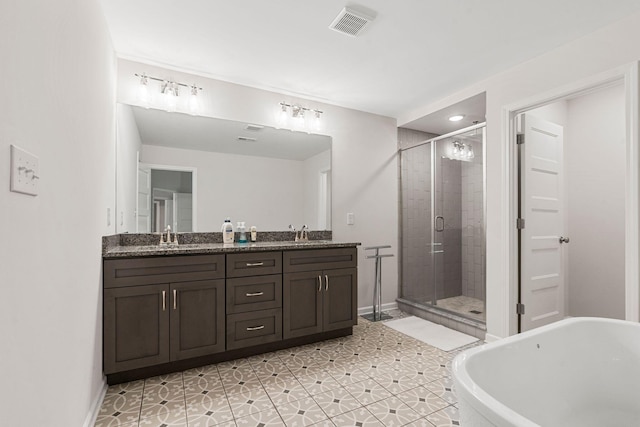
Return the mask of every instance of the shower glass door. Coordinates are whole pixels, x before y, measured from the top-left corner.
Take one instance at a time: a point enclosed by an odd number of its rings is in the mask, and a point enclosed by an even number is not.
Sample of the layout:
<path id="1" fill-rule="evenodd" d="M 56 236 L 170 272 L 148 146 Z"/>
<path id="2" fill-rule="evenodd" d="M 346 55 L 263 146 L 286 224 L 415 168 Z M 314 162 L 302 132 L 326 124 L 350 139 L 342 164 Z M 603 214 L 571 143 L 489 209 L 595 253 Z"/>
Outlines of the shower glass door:
<path id="1" fill-rule="evenodd" d="M 402 298 L 418 304 L 426 305 L 482 322 L 485 320 L 485 298 L 484 167 L 483 162 L 484 126 L 459 133 L 433 139 L 401 152 L 402 224 L 402 281 L 401 292 Z"/>

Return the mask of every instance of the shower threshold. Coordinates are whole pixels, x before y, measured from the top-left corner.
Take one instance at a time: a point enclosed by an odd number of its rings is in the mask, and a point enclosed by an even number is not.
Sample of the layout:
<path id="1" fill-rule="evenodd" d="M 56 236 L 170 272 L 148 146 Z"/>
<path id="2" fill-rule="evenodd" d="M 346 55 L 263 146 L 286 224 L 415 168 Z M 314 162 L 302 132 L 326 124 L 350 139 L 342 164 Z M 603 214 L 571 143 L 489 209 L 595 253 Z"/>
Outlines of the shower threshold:
<path id="1" fill-rule="evenodd" d="M 398 298 L 396 301 L 401 309 L 419 317 L 422 317 L 431 320 L 429 315 L 433 315 L 445 319 L 451 320 L 460 324 L 469 326 L 486 332 L 486 323 L 482 320 L 462 315 L 459 313 L 442 307 L 438 305 L 431 305 L 431 304 L 414 301 L 402 298 Z M 437 318 L 434 322 L 438 323 Z"/>

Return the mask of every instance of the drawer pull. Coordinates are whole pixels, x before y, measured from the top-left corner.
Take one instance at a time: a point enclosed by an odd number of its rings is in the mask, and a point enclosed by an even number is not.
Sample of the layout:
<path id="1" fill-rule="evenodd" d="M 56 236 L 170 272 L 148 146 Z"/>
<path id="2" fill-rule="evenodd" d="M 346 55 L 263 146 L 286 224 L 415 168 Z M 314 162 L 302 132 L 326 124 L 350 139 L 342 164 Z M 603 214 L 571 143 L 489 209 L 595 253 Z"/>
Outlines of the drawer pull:
<path id="1" fill-rule="evenodd" d="M 328 291 L 329 287 L 329 280 L 328 275 L 325 275 L 325 291 Z"/>
<path id="2" fill-rule="evenodd" d="M 162 292 L 162 311 L 165 311 L 166 309 L 166 292 L 164 289 Z"/>
<path id="3" fill-rule="evenodd" d="M 264 264 L 264 262 L 258 262 L 256 263 L 246 263 L 246 266 L 249 267 L 263 266 Z"/>
<path id="4" fill-rule="evenodd" d="M 253 293 L 246 293 L 246 296 L 249 297 L 261 296 L 265 293 L 263 292 L 255 292 Z"/>
<path id="5" fill-rule="evenodd" d="M 264 325 L 260 325 L 260 326 L 251 327 L 247 327 L 246 330 L 249 331 L 254 331 L 264 329 L 265 326 Z"/>
<path id="6" fill-rule="evenodd" d="M 322 291 L 321 290 L 322 284 L 322 280 L 320 274 L 318 277 L 318 292 Z"/>
<path id="7" fill-rule="evenodd" d="M 177 308 L 177 291 L 175 288 L 173 291 L 173 309 L 176 310 Z"/>

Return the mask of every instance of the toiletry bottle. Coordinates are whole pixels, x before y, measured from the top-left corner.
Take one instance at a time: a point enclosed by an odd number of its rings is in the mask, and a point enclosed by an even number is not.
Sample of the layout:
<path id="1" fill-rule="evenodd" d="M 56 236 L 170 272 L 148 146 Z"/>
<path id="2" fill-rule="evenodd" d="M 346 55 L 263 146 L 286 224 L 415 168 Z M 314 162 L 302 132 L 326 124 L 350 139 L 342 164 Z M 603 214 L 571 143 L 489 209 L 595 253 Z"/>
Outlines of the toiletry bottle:
<path id="1" fill-rule="evenodd" d="M 234 233 L 233 226 L 230 220 L 230 218 L 226 218 L 223 224 L 222 225 L 221 231 L 223 236 L 223 243 L 226 244 L 232 244 L 234 241 Z"/>
<path id="2" fill-rule="evenodd" d="M 257 230 L 256 226 L 251 226 L 250 229 L 251 242 L 256 242 L 257 240 Z"/>
<path id="3" fill-rule="evenodd" d="M 239 231 L 239 236 L 238 243 L 247 243 L 247 238 L 246 233 L 245 222 L 238 222 L 237 227 L 238 233 Z"/>

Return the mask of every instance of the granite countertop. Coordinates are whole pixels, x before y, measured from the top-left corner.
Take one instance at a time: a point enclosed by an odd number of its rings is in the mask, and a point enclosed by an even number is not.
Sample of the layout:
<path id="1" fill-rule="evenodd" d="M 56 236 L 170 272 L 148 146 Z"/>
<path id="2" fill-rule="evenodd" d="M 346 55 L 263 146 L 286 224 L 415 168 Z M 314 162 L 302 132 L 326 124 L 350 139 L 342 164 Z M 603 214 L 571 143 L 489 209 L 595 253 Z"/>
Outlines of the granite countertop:
<path id="1" fill-rule="evenodd" d="M 177 246 L 139 245 L 117 245 L 104 248 L 103 254 L 103 258 L 119 258 L 153 256 L 164 256 L 198 254 L 217 254 L 232 253 L 253 252 L 277 250 L 306 249 L 337 248 L 355 247 L 361 244 L 358 242 L 338 242 L 330 240 L 311 240 L 305 242 L 283 241 L 268 241 L 242 244 L 236 243 L 231 244 L 215 243 L 181 244 Z"/>

